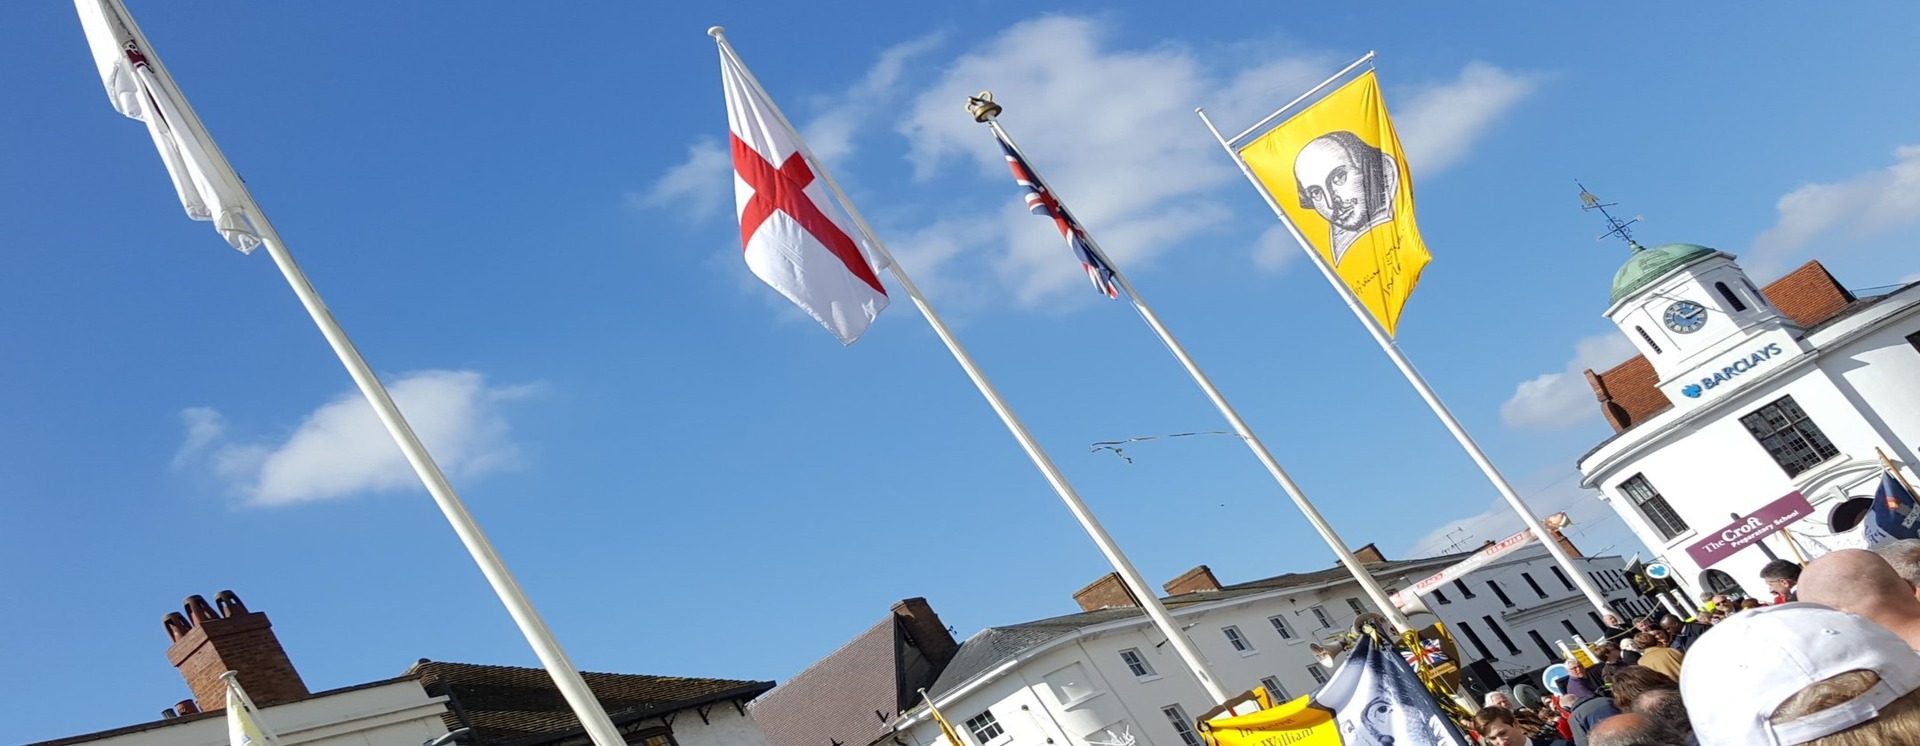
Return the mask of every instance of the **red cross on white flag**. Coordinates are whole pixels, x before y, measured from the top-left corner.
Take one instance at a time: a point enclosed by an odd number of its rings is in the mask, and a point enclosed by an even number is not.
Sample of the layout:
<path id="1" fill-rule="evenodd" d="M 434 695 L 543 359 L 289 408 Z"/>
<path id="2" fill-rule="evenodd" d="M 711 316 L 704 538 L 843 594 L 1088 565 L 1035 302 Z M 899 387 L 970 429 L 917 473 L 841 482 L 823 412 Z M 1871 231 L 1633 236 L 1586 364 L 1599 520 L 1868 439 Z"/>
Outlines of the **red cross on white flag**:
<path id="1" fill-rule="evenodd" d="M 844 345 L 854 342 L 888 303 L 888 296 L 875 271 L 886 263 L 859 238 L 804 154 L 798 134 L 789 129 L 725 43 L 721 44 L 722 75 L 728 113 L 738 212 L 745 259 L 753 272 L 828 328 Z"/>

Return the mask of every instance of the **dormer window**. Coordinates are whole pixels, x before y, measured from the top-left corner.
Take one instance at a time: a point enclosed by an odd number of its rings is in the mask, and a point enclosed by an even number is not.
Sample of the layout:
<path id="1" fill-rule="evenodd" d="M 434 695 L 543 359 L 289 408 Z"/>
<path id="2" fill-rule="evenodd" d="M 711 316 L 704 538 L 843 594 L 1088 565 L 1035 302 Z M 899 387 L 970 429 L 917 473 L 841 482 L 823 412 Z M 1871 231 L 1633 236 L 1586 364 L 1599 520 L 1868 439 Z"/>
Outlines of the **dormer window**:
<path id="1" fill-rule="evenodd" d="M 1642 327 L 1636 326 L 1635 329 L 1648 346 L 1656 354 L 1660 354 L 1663 352 L 1661 347 L 1654 340 Z"/>
<path id="2" fill-rule="evenodd" d="M 1728 302 L 1733 311 L 1747 311 L 1747 306 L 1740 298 L 1738 294 L 1734 291 L 1724 282 L 1716 282 L 1715 286 L 1718 291 Z"/>

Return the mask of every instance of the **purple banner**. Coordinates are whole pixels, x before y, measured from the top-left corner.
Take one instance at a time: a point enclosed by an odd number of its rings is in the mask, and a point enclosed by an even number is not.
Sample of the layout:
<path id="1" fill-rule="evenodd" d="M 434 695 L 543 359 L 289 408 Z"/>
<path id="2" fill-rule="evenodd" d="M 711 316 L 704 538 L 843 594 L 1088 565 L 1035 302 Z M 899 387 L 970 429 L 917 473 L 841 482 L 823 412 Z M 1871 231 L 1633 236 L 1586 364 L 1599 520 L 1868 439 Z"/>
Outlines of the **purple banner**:
<path id="1" fill-rule="evenodd" d="M 1739 551 L 1777 532 L 1793 522 L 1812 514 L 1813 510 L 1807 499 L 1797 490 L 1733 522 L 1709 537 L 1687 548 L 1688 554 L 1703 570 Z"/>

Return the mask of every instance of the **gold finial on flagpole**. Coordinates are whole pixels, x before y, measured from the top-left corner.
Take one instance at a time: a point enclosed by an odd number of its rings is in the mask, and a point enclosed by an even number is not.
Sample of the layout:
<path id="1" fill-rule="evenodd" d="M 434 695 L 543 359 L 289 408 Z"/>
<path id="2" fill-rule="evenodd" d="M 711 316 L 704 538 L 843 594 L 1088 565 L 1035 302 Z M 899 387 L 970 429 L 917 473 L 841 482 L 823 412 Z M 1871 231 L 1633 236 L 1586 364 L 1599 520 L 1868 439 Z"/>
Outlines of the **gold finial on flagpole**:
<path id="1" fill-rule="evenodd" d="M 983 91 L 968 98 L 967 111 L 973 115 L 977 122 L 986 123 L 1000 114 L 1003 110 L 1001 106 L 993 101 L 993 94 L 989 91 Z"/>

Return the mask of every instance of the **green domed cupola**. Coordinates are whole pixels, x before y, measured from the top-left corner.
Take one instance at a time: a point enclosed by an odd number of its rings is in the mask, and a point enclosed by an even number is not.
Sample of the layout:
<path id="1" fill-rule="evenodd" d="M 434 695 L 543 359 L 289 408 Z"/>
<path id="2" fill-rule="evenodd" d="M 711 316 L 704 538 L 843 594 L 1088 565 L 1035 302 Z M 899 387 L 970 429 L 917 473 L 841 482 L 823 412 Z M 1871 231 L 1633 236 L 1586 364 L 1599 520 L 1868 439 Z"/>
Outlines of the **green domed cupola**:
<path id="1" fill-rule="evenodd" d="M 1718 250 L 1694 244 L 1674 243 L 1644 249 L 1636 244 L 1632 258 L 1617 272 L 1612 285 L 1609 303 L 1616 303 L 1675 269 L 1718 254 Z"/>

